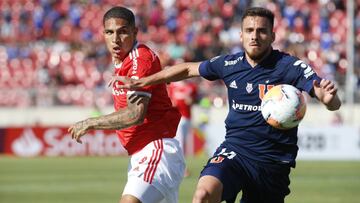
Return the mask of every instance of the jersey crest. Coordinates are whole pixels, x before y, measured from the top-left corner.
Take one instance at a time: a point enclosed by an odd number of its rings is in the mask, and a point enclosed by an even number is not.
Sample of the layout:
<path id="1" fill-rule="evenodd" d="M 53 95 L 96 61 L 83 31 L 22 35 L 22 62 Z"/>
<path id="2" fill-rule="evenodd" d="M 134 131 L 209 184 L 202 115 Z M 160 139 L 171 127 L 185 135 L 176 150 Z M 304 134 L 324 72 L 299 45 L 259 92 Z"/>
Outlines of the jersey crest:
<path id="1" fill-rule="evenodd" d="M 248 93 L 251 93 L 253 89 L 253 84 L 251 83 L 247 83 L 246 90 Z"/>

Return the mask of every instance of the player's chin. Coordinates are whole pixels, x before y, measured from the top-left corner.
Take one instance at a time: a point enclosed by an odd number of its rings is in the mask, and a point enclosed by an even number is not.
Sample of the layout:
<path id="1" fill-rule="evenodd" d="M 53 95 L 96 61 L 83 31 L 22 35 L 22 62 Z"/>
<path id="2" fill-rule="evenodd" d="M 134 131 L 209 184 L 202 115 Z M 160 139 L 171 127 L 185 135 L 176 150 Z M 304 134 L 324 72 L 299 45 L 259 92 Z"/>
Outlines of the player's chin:
<path id="1" fill-rule="evenodd" d="M 265 52 L 261 50 L 254 50 L 254 49 L 250 51 L 249 50 L 248 54 L 250 58 L 254 60 L 258 60 L 262 58 L 263 57 Z"/>
<path id="2" fill-rule="evenodd" d="M 120 62 L 123 57 L 123 55 L 121 54 L 113 53 L 112 56 L 112 58 L 116 60 L 120 60 Z"/>

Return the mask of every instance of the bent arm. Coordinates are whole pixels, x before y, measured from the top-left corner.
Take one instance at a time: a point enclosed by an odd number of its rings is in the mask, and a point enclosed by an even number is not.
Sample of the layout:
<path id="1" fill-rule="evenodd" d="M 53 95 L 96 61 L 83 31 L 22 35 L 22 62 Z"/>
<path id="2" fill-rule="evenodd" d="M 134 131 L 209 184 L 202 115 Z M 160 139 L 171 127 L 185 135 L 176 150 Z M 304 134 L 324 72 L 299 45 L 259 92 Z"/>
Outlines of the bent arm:
<path id="1" fill-rule="evenodd" d="M 67 130 L 77 142 L 82 143 L 80 139 L 88 130 L 96 129 L 97 130 L 108 129 L 117 130 L 140 124 L 143 122 L 147 111 L 147 107 L 150 100 L 149 97 L 132 94 L 127 97 L 127 107 L 125 108 L 107 115 L 101 116 L 94 118 L 90 118 L 80 121 L 76 123 Z"/>
<path id="2" fill-rule="evenodd" d="M 146 112 L 147 106 L 149 99 L 148 97 L 141 97 L 137 96 L 139 101 L 139 104 L 135 104 L 138 102 L 130 103 L 128 100 L 128 107 L 112 113 L 110 114 L 94 118 L 90 118 L 86 120 L 88 122 L 89 128 L 90 129 L 113 129 L 117 130 L 129 127 L 134 125 L 138 125 L 142 123 L 144 119 Z"/>

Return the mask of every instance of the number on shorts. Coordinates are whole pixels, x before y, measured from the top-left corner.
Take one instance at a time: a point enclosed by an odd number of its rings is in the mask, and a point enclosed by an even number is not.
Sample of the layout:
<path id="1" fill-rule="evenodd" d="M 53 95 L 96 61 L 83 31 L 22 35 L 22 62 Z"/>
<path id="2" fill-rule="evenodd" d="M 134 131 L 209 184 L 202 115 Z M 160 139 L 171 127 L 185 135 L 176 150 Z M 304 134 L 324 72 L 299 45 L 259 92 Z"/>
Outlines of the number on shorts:
<path id="1" fill-rule="evenodd" d="M 226 152 L 226 148 L 223 148 L 219 153 L 210 160 L 210 163 L 221 163 L 225 158 L 232 159 L 236 156 L 236 153 L 232 151 L 228 152 Z"/>

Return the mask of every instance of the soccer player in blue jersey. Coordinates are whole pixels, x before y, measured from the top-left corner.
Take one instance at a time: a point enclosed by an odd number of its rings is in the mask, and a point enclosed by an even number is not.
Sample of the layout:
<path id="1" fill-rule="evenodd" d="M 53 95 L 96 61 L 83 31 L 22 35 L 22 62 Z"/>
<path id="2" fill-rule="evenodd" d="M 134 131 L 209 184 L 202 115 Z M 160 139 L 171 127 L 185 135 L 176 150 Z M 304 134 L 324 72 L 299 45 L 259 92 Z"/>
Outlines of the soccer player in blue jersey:
<path id="1" fill-rule="evenodd" d="M 295 167 L 295 159 L 298 151 L 297 140 L 297 127 L 289 130 L 281 130 L 270 127 L 262 117 L 260 105 L 262 97 L 273 86 L 279 84 L 290 84 L 307 93 L 325 105 L 327 109 L 333 111 L 340 108 L 341 103 L 337 95 L 337 88 L 333 82 L 319 77 L 311 67 L 296 57 L 287 54 L 273 49 L 272 44 L 275 39 L 275 33 L 273 32 L 274 16 L 272 12 L 264 8 L 254 7 L 246 10 L 242 19 L 242 30 L 240 34 L 240 38 L 244 51 L 234 54 L 218 56 L 202 62 L 186 63 L 179 64 L 148 77 L 137 80 L 114 77 L 110 84 L 117 80 L 124 82 L 123 88 L 134 89 L 152 84 L 176 81 L 198 76 L 211 80 L 221 79 L 228 88 L 229 112 L 225 121 L 226 127 L 225 141 L 221 144 L 202 171 L 193 199 L 193 203 L 206 202 L 215 203 L 223 201 L 234 202 L 238 193 L 242 191 L 241 203 L 282 203 L 290 191 L 288 187 L 290 183 L 289 176 L 291 167 Z"/>

